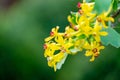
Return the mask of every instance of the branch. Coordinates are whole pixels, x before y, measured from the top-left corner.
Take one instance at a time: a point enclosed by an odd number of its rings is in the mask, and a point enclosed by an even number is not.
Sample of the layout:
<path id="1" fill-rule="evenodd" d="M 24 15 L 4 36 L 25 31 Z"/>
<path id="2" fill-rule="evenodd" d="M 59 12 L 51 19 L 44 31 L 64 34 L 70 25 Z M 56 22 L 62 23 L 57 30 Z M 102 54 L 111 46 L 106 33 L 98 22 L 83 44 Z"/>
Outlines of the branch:
<path id="1" fill-rule="evenodd" d="M 116 17 L 120 14 L 120 9 L 117 9 L 119 10 L 115 12 L 111 17 L 115 18 Z"/>

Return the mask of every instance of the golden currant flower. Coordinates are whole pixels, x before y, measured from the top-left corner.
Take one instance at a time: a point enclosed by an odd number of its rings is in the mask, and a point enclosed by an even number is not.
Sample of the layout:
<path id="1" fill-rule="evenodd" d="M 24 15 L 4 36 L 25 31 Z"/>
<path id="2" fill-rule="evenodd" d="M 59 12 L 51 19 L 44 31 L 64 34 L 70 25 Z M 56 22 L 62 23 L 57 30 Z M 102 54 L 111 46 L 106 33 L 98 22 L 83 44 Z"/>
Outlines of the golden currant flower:
<path id="1" fill-rule="evenodd" d="M 44 54 L 45 57 L 53 56 L 55 51 L 55 50 L 59 50 L 60 48 L 60 46 L 55 43 L 45 43 L 44 46 L 45 51 Z"/>
<path id="2" fill-rule="evenodd" d="M 68 53 L 69 55 L 70 51 L 69 49 L 72 45 L 73 47 L 72 39 L 71 38 L 67 39 L 65 38 L 64 40 L 63 36 L 58 36 L 57 40 L 56 41 L 58 44 L 59 45 L 61 46 L 60 50 L 65 53 Z"/>
<path id="3" fill-rule="evenodd" d="M 89 16 L 90 16 L 92 11 L 93 11 L 94 5 L 94 3 L 89 3 L 83 2 L 81 5 L 81 9 L 84 15 Z"/>
<path id="4" fill-rule="evenodd" d="M 70 28 L 68 25 L 65 29 L 64 37 L 67 38 L 69 38 L 73 36 L 74 35 L 76 34 L 74 34 L 75 30 L 71 28 Z"/>
<path id="5" fill-rule="evenodd" d="M 107 16 L 105 12 L 103 12 L 103 13 L 97 16 L 97 21 L 102 24 L 104 28 L 106 28 L 109 26 L 105 25 L 107 24 L 105 23 L 109 21 L 114 22 L 114 19 L 111 17 L 107 17 L 108 15 Z"/>
<path id="6" fill-rule="evenodd" d="M 97 16 L 97 18 L 96 18 L 98 22 L 102 24 L 104 28 L 107 28 L 108 26 L 107 27 L 106 22 L 110 21 L 113 22 L 114 22 L 114 18 L 110 17 L 108 17 L 108 16 L 112 9 L 112 5 L 110 5 L 110 9 L 109 7 L 108 11 L 104 12 Z"/>
<path id="7" fill-rule="evenodd" d="M 96 57 L 100 54 L 100 50 L 105 48 L 103 47 L 105 46 L 103 46 L 99 43 L 95 41 L 93 42 L 89 43 L 91 44 L 88 43 L 86 44 L 87 48 L 85 55 L 86 56 L 92 56 L 92 59 L 91 57 L 90 61 L 94 61 L 95 57 Z"/>
<path id="8" fill-rule="evenodd" d="M 55 55 L 48 57 L 47 58 L 48 62 L 48 66 L 53 67 L 54 67 L 54 71 L 56 71 L 56 64 L 61 61 L 64 56 L 64 53 L 61 51 L 62 52 L 58 53 Z"/>
<path id="9" fill-rule="evenodd" d="M 49 41 L 54 38 L 58 36 L 58 35 L 62 35 L 62 33 L 58 33 L 59 27 L 60 26 L 57 26 L 51 30 L 50 35 L 50 36 L 45 39 L 45 42 Z"/>
<path id="10" fill-rule="evenodd" d="M 92 29 L 92 33 L 96 41 L 98 42 L 102 41 L 100 40 L 100 36 L 107 36 L 109 34 L 105 31 L 102 31 L 102 26 L 99 25 L 97 21 L 96 22 L 94 28 Z"/>

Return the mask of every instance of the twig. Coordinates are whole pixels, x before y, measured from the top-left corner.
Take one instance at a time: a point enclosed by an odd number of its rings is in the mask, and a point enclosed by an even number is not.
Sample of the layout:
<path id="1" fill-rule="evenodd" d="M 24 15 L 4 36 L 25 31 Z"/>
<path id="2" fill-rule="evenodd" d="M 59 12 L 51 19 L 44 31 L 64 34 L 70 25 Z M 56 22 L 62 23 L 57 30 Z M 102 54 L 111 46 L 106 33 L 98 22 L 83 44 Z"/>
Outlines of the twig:
<path id="1" fill-rule="evenodd" d="M 120 14 L 120 9 L 117 9 L 119 10 L 115 12 L 111 17 L 115 18 L 116 17 Z"/>

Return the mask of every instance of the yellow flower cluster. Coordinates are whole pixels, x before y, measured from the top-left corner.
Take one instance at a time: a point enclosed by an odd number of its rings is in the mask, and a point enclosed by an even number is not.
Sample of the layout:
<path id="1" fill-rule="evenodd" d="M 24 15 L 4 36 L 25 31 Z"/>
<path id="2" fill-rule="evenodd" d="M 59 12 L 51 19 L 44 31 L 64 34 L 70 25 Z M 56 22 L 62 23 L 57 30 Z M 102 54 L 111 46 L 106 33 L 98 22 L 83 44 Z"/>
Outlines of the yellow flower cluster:
<path id="1" fill-rule="evenodd" d="M 108 21 L 112 21 L 113 23 L 114 19 L 112 17 L 108 17 L 110 10 L 106 11 L 108 12 L 103 12 L 102 14 L 98 15 L 94 12 L 93 13 L 94 3 L 88 3 L 84 2 L 82 3 L 78 3 L 78 5 L 79 11 L 75 13 L 73 11 L 71 16 L 68 16 L 68 21 L 70 22 L 70 26 L 68 26 L 65 28 L 65 32 L 58 32 L 59 28 L 58 26 L 52 29 L 50 33 L 50 36 L 45 39 L 45 42 L 44 47 L 45 51 L 44 55 L 47 59 L 48 60 L 48 64 L 50 67 L 54 67 L 54 70 L 59 69 L 64 62 L 68 54 L 76 54 L 77 52 L 85 50 L 85 56 L 91 56 L 91 57 L 90 61 L 94 61 L 95 58 L 100 55 L 100 50 L 104 49 L 104 46 L 102 45 L 100 37 L 108 35 L 108 33 L 102 30 L 105 28 L 106 29 L 108 27 L 107 24 Z"/>

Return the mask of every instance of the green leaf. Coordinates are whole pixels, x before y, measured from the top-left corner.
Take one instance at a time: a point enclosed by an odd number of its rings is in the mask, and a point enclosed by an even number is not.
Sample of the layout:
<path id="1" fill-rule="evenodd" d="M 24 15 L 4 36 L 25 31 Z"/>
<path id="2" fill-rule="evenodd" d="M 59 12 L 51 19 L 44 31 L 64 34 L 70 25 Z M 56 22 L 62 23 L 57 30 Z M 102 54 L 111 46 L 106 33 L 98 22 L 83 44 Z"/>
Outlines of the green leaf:
<path id="1" fill-rule="evenodd" d="M 74 25 L 78 24 L 76 22 L 76 16 L 77 12 L 71 12 L 71 18 L 72 16 L 71 20 Z"/>
<path id="2" fill-rule="evenodd" d="M 99 14 L 103 12 L 103 11 L 107 11 L 109 8 L 111 4 L 112 0 L 95 0 L 95 8 L 94 6 L 95 11 Z"/>
<path id="3" fill-rule="evenodd" d="M 78 24 L 76 22 L 76 18 L 77 20 L 80 16 L 81 15 L 77 12 L 71 12 L 73 11 L 69 12 L 71 13 L 72 20 L 71 18 L 73 24 L 77 25 L 75 24 Z M 75 16 L 78 15 L 78 17 Z"/>
<path id="4" fill-rule="evenodd" d="M 79 36 L 78 35 L 78 39 L 82 39 L 86 38 L 86 35 L 83 34 Z"/>
<path id="5" fill-rule="evenodd" d="M 120 34 L 113 29 L 113 28 L 110 27 L 108 28 L 104 31 L 108 32 L 108 35 L 103 37 L 101 37 L 101 40 L 104 45 L 106 45 L 110 44 L 115 47 L 118 48 L 120 47 Z"/>
<path id="6" fill-rule="evenodd" d="M 113 10 L 116 11 L 118 7 L 118 1 L 120 0 L 114 0 L 113 5 Z"/>
<path id="7" fill-rule="evenodd" d="M 90 2 L 92 0 L 86 0 L 86 2 Z"/>

